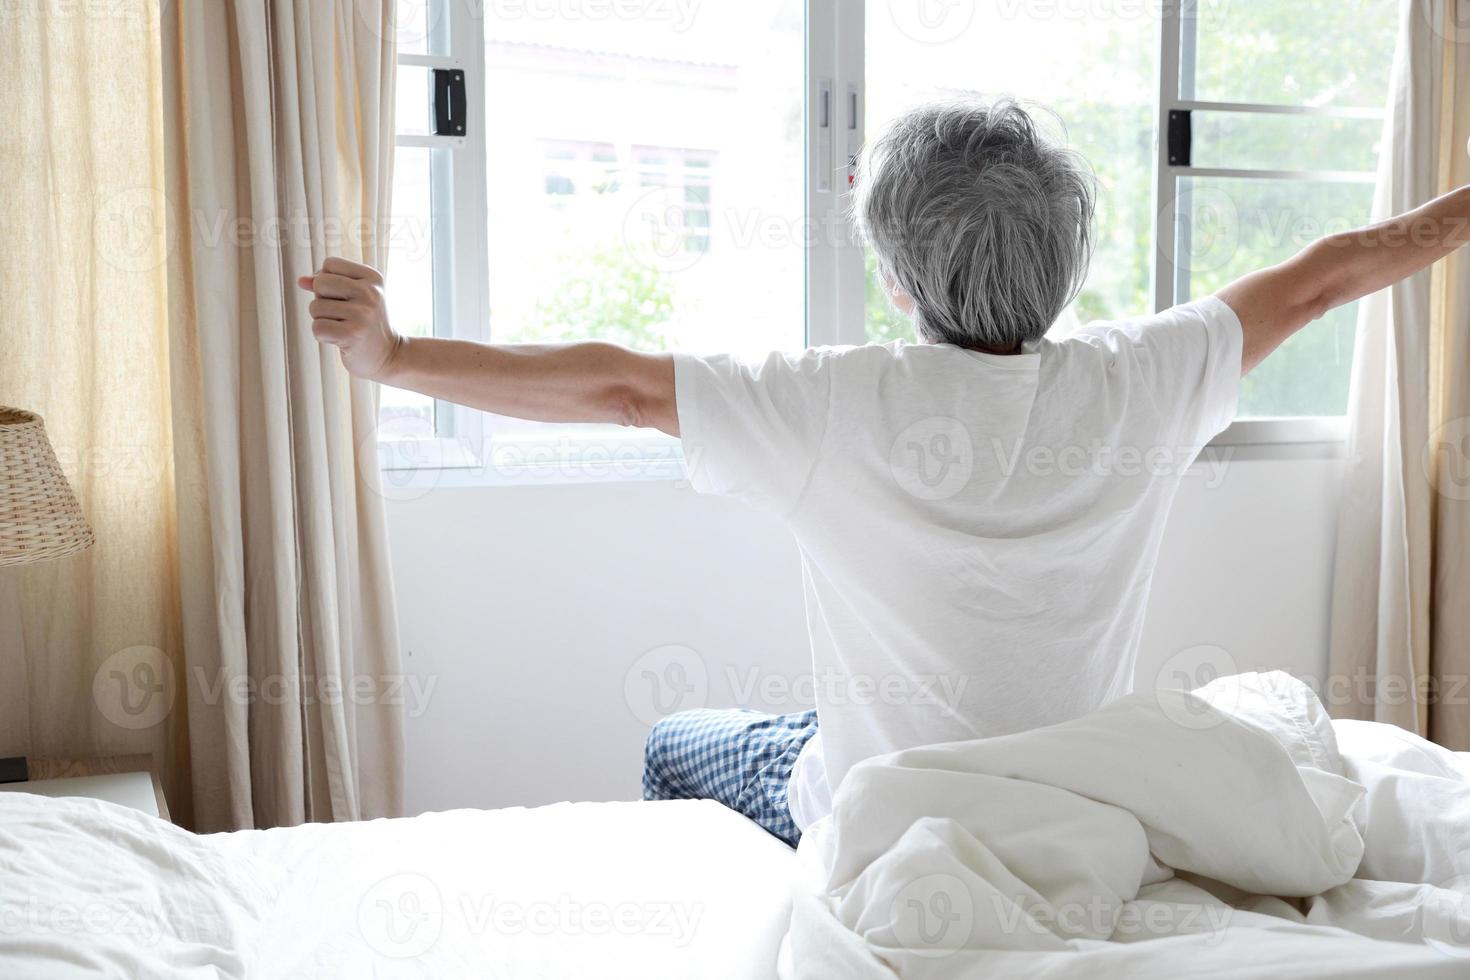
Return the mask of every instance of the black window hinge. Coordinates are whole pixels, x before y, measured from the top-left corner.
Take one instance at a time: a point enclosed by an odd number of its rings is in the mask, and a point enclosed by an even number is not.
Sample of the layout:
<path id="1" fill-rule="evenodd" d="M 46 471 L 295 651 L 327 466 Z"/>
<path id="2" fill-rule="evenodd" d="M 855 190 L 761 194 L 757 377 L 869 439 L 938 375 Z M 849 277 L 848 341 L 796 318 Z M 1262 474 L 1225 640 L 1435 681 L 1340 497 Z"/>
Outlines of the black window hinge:
<path id="1" fill-rule="evenodd" d="M 433 69 L 433 93 L 432 98 L 434 135 L 447 136 L 465 136 L 467 131 L 467 100 L 464 70 L 458 69 Z"/>
<path id="2" fill-rule="evenodd" d="M 1168 118 L 1167 145 L 1168 158 L 1170 166 L 1188 167 L 1192 166 L 1192 125 L 1191 112 L 1187 110 L 1170 110 Z"/>

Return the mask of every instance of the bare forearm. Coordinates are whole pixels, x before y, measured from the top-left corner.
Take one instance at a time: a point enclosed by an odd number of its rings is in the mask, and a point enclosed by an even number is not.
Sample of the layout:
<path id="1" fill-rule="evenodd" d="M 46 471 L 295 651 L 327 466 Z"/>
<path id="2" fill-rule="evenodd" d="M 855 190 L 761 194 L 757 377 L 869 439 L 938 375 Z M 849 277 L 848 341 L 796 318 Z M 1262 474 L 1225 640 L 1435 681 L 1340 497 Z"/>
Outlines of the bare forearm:
<path id="1" fill-rule="evenodd" d="M 1329 236 L 1320 241 L 1312 259 L 1322 265 L 1326 309 L 1347 304 L 1409 277 L 1470 242 L 1470 185 L 1441 196 L 1415 210 L 1363 229 Z"/>
<path id="2" fill-rule="evenodd" d="M 308 306 L 315 338 L 338 349 L 344 366 L 355 376 L 414 391 L 498 414 L 536 421 L 569 422 L 604 422 L 657 428 L 673 436 L 679 435 L 672 356 L 638 353 L 612 344 L 593 342 L 552 345 L 492 345 L 438 338 L 404 338 L 389 325 L 383 276 L 372 267 L 334 255 L 315 273 L 298 277 L 297 286 L 315 295 Z"/>
<path id="3" fill-rule="evenodd" d="M 439 338 L 403 338 L 381 379 L 383 383 L 501 415 L 531 420 L 555 422 L 599 422 L 656 427 L 677 435 L 677 421 L 673 406 L 673 364 L 667 355 L 641 354 L 611 344 L 595 342 L 548 345 L 494 345 Z"/>
<path id="4" fill-rule="evenodd" d="M 1319 240 L 1288 261 L 1244 276 L 1217 294 L 1236 311 L 1243 328 L 1242 370 L 1248 372 L 1297 330 L 1332 309 L 1354 301 L 1411 276 L 1470 242 L 1470 186 L 1448 193 L 1411 212 L 1365 228 L 1337 234 Z"/>

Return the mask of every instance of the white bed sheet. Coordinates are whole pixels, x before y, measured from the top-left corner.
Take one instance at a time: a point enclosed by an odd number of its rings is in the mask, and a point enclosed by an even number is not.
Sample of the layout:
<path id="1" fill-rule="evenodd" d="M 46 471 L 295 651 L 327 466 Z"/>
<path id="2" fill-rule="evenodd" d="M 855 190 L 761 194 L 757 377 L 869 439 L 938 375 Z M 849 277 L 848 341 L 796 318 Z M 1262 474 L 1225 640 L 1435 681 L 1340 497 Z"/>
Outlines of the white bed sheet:
<path id="1" fill-rule="evenodd" d="M 98 801 L 4 794 L 0 796 L 0 977 L 257 977 L 262 978 L 539 977 L 770 977 L 789 921 L 795 854 L 748 821 L 713 802 L 568 803 L 538 808 L 444 812 L 406 819 L 197 836 L 138 812 Z"/>

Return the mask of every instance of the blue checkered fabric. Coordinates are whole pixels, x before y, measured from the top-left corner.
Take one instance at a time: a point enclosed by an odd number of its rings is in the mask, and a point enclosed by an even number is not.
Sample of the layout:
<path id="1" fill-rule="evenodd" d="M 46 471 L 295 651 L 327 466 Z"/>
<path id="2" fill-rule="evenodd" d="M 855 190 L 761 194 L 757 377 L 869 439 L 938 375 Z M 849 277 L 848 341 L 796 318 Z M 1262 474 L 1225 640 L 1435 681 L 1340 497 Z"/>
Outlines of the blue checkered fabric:
<path id="1" fill-rule="evenodd" d="M 788 785 L 793 767 L 803 746 L 817 731 L 816 710 L 780 715 L 765 714 L 747 709 L 703 709 L 680 712 L 663 718 L 653 726 L 646 743 L 643 794 L 646 800 L 685 799 L 713 799 L 746 816 L 794 848 L 801 837 L 788 809 Z"/>

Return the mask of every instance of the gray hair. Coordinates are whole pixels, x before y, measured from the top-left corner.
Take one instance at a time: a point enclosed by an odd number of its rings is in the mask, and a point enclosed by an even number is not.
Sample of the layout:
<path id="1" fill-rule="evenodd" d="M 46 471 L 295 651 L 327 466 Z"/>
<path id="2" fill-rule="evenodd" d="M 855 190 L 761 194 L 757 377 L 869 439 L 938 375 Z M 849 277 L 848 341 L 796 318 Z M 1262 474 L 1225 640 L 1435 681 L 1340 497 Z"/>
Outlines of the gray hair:
<path id="1" fill-rule="evenodd" d="M 1004 351 L 1041 338 L 1081 289 L 1090 259 L 1095 198 L 1092 171 L 1077 153 L 1040 135 L 1031 116 L 1015 100 L 1003 99 L 989 105 L 972 101 L 930 104 L 906 113 L 864 152 L 853 193 L 852 211 L 863 237 L 874 250 L 881 272 L 913 298 L 916 333 L 924 341 Z"/>

